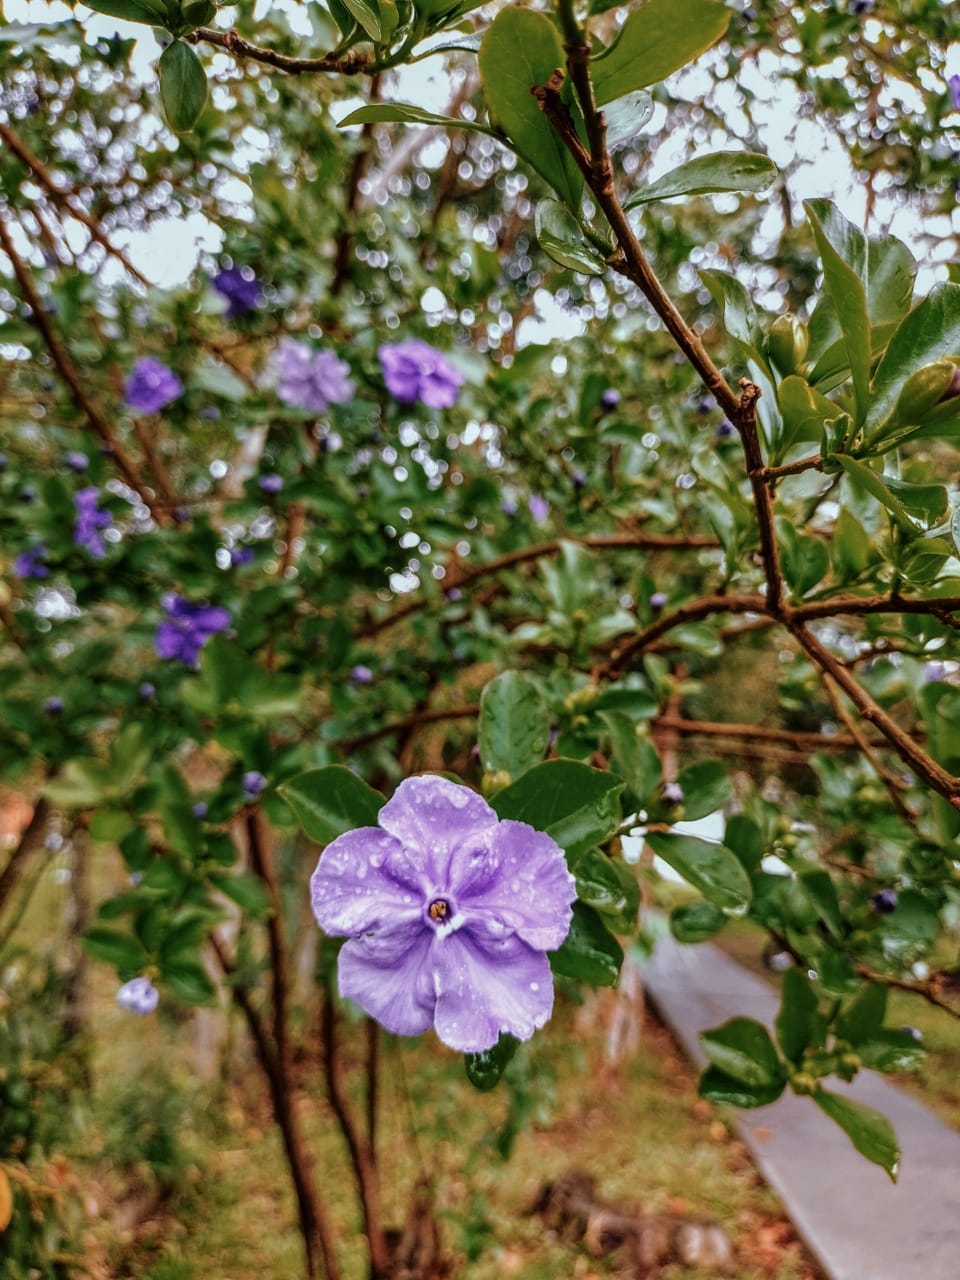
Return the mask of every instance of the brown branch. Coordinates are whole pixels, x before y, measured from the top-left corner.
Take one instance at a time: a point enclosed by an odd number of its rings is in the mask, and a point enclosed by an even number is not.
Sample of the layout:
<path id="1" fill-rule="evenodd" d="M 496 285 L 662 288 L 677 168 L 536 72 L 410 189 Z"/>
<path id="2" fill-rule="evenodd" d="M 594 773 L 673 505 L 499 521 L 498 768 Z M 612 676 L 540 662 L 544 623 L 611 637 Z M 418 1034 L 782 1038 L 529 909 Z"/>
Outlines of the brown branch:
<path id="1" fill-rule="evenodd" d="M 153 506 L 135 465 L 115 435 L 109 422 L 89 397 L 78 372 L 52 325 L 26 266 L 15 249 L 5 221 L 0 216 L 0 246 L 10 261 L 24 297 L 31 310 L 31 320 L 40 333 L 60 376 L 69 389 L 75 404 L 82 411 L 112 457 L 127 484 L 142 496 L 155 518 L 160 522 L 162 514 Z"/>
<path id="2" fill-rule="evenodd" d="M 353 738 L 340 741 L 337 745 L 340 750 L 347 753 L 357 750 L 381 738 L 403 733 L 411 729 L 415 729 L 425 725 L 449 720 L 476 717 L 480 710 L 479 703 L 447 709 L 421 710 L 399 721 L 393 722 Z"/>
<path id="3" fill-rule="evenodd" d="M 356 52 L 340 57 L 325 55 L 315 58 L 304 58 L 291 56 L 250 44 L 234 30 L 222 31 L 201 27 L 192 32 L 187 38 L 192 43 L 206 42 L 221 48 L 238 58 L 245 58 L 293 75 L 328 72 L 350 75 L 375 71 L 378 67 L 366 55 Z"/>
<path id="4" fill-rule="evenodd" d="M 939 994 L 937 980 L 940 975 L 935 973 L 923 981 L 915 981 L 881 973 L 860 962 L 853 964 L 857 974 L 867 980 L 878 983 L 920 996 L 932 1005 L 947 1012 L 956 1018 L 960 1018 L 960 1006 L 955 1002 L 951 1002 Z"/>
<path id="5" fill-rule="evenodd" d="M 0 876 L 0 914 L 16 886 L 26 860 L 41 839 L 50 811 L 50 806 L 44 798 L 39 798 L 35 804 L 32 815 L 17 844 L 11 852 Z"/>
<path id="6" fill-rule="evenodd" d="M 97 219 L 76 203 L 77 199 L 75 193 L 58 185 L 46 167 L 27 145 L 8 125 L 0 121 L 0 138 L 31 172 L 56 206 L 65 210 L 75 219 L 86 227 L 94 241 L 119 261 L 130 275 L 147 288 L 153 288 L 152 284 L 130 261 L 122 250 L 112 244 Z"/>
<path id="7" fill-rule="evenodd" d="M 848 750 L 859 747 L 860 743 L 852 734 L 838 734 L 831 736 L 817 733 L 777 729 L 770 727 L 745 723 L 701 721 L 663 715 L 651 721 L 652 727 L 662 726 L 687 736 L 728 737 L 751 739 L 762 742 L 781 743 L 787 746 L 801 747 L 810 750 Z M 867 742 L 868 747 L 880 744 Z"/>
<path id="8" fill-rule="evenodd" d="M 594 671 L 593 676 L 595 680 L 613 679 L 625 669 L 634 657 L 648 649 L 653 642 L 677 626 L 719 613 L 765 613 L 768 601 L 761 595 L 730 595 L 715 593 L 697 599 L 661 616 L 620 647 L 614 650 L 609 659 Z"/>
<path id="9" fill-rule="evenodd" d="M 901 793 L 907 787 L 902 778 L 892 773 L 879 758 L 873 744 L 868 740 L 861 727 L 852 716 L 844 703 L 837 685 L 831 676 L 825 674 L 823 682 L 829 698 L 838 716 L 843 722 L 855 742 L 857 747 L 870 764 L 888 792 L 894 807 L 907 824 L 916 830 L 918 821 L 917 816 L 905 802 Z"/>
<path id="10" fill-rule="evenodd" d="M 942 620 L 941 615 L 948 617 L 954 612 L 960 610 L 960 596 L 951 596 L 926 600 L 907 598 L 896 595 L 874 595 L 869 597 L 842 596 L 792 606 L 790 610 L 791 617 L 799 622 L 828 618 L 843 614 L 850 615 L 889 613 L 930 614 Z"/>
<path id="11" fill-rule="evenodd" d="M 342 1077 L 342 1067 L 337 1036 L 337 1018 L 333 995 L 328 983 L 324 985 L 322 1016 L 324 1051 L 324 1066 L 328 1097 L 348 1147 L 359 1190 L 369 1251 L 371 1280 L 385 1280 L 390 1272 L 390 1258 L 383 1227 L 378 1178 L 369 1143 L 362 1140 L 348 1103 Z"/>
<path id="12" fill-rule="evenodd" d="M 353 158 L 348 178 L 343 227 L 337 235 L 333 274 L 330 286 L 330 294 L 335 297 L 339 296 L 347 280 L 354 237 L 354 227 L 359 199 L 361 182 L 369 166 L 374 137 L 374 125 L 368 122 L 362 126 L 358 150 Z M 372 105 L 380 100 L 380 75 L 374 75 L 371 80 L 367 100 Z"/>
<path id="13" fill-rule="evenodd" d="M 761 469 L 760 475 L 764 482 L 769 484 L 780 478 L 798 474 L 814 469 L 821 469 L 823 458 L 818 454 L 801 459 L 791 463 L 778 466 L 766 466 Z"/>
<path id="14" fill-rule="evenodd" d="M 252 806 L 246 811 L 245 824 L 252 869 L 264 885 L 270 906 L 270 913 L 267 922 L 271 967 L 273 1015 L 272 1031 L 280 1067 L 285 1073 L 289 1065 L 288 1018 L 288 985 L 286 947 L 284 937 L 281 900 L 273 863 L 270 837 L 260 809 Z"/>

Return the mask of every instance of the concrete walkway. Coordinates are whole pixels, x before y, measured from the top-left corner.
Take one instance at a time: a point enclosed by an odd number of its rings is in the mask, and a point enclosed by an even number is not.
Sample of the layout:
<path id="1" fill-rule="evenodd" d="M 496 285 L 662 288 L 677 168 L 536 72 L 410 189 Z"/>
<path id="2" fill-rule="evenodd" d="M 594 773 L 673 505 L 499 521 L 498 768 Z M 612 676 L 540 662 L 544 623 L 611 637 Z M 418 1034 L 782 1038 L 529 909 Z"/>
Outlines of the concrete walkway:
<path id="1" fill-rule="evenodd" d="M 858 1155 L 843 1132 L 808 1100 L 787 1092 L 775 1104 L 755 1110 L 734 1111 L 739 1132 L 769 1184 L 778 1194 L 800 1234 L 830 1280 L 958 1280 L 960 1276 L 960 1134 L 948 1128 L 902 1090 L 874 1072 L 866 1071 L 850 1086 L 830 1080 L 828 1086 L 884 1113 L 893 1124 L 903 1149 L 898 1182 L 892 1185 L 884 1171 Z M 706 1061 L 697 1034 L 734 1016 L 752 1016 L 771 1029 L 779 1003 L 772 988 L 710 944 L 682 946 L 668 937 L 659 940 L 653 959 L 642 969 L 648 995 L 698 1067 Z"/>

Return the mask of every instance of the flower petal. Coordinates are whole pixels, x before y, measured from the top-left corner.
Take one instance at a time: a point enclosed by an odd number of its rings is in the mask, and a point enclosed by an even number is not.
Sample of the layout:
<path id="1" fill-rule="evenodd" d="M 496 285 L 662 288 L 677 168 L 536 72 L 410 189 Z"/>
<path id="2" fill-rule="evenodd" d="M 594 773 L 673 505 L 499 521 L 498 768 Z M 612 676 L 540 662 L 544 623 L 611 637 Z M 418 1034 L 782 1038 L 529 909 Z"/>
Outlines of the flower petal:
<path id="1" fill-rule="evenodd" d="M 341 949 L 338 966 L 340 996 L 354 1000 L 363 1010 L 389 1030 L 400 1035 L 417 1035 L 428 1029 L 433 1021 L 435 998 L 433 975 L 430 960 L 434 936 L 419 920 L 404 923 L 395 929 L 372 936 L 350 939 Z"/>
<path id="2" fill-rule="evenodd" d="M 381 811 L 378 820 L 383 828 L 418 854 L 429 888 L 449 889 L 448 876 L 452 852 L 460 846 L 481 839 L 498 821 L 495 813 L 482 797 L 468 788 L 436 775 L 425 775 L 404 779 Z"/>
<path id="3" fill-rule="evenodd" d="M 464 1052 L 478 1052 L 493 1047 L 502 1031 L 525 1041 L 549 1019 L 553 1004 L 553 979 L 546 956 L 526 945 L 514 933 L 498 937 L 470 924 L 434 943 L 436 999 L 435 1028 L 440 1039 L 452 1049 Z"/>
<path id="4" fill-rule="evenodd" d="M 458 906 L 471 920 L 478 911 L 502 927 L 513 931 L 533 948 L 545 951 L 557 949 L 566 937 L 572 916 L 572 903 L 576 896 L 575 882 L 567 867 L 563 852 L 551 837 L 524 823 L 505 819 L 496 826 L 485 849 L 464 847 L 459 850 L 451 866 L 450 887 Z"/>
<path id="5" fill-rule="evenodd" d="M 316 919 L 327 934 L 334 936 L 357 936 L 377 928 L 391 930 L 395 923 L 420 918 L 426 889 L 421 885 L 419 870 L 401 844 L 392 836 L 376 827 L 367 827 L 345 832 L 327 846 L 311 879 L 311 900 Z"/>

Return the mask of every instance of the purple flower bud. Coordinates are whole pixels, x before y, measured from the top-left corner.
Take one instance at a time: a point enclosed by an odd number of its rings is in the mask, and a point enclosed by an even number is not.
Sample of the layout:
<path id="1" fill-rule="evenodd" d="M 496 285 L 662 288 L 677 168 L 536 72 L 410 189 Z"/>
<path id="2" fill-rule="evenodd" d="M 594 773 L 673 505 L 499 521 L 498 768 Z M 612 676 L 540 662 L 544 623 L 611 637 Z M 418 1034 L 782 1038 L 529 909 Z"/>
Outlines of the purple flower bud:
<path id="1" fill-rule="evenodd" d="M 284 480 L 281 475 L 274 473 L 269 473 L 259 477 L 258 482 L 259 488 L 265 493 L 269 495 L 274 495 L 279 493 L 283 488 L 284 484 Z"/>
<path id="2" fill-rule="evenodd" d="M 259 795 L 267 785 L 267 780 L 263 774 L 254 770 L 245 772 L 242 779 L 243 790 L 246 796 L 252 799 Z"/>
<path id="3" fill-rule="evenodd" d="M 45 699 L 43 709 L 46 714 L 56 717 L 62 714 L 65 704 L 63 698 L 58 696 L 52 696 Z"/>
<path id="4" fill-rule="evenodd" d="M 542 523 L 546 521 L 549 515 L 550 509 L 548 501 L 540 495 L 531 495 L 528 501 L 528 506 L 531 517 L 538 523 Z"/>
<path id="5" fill-rule="evenodd" d="M 89 465 L 89 459 L 87 455 L 79 451 L 69 451 L 64 456 L 64 464 L 71 470 L 78 472 L 85 471 Z"/>
<path id="6" fill-rule="evenodd" d="M 655 611 L 659 611 L 663 609 L 667 602 L 667 595 L 661 591 L 657 591 L 652 593 L 649 599 L 650 608 Z"/>
<path id="7" fill-rule="evenodd" d="M 885 915 L 892 913 L 897 905 L 897 894 L 895 890 L 890 888 L 885 888 L 873 894 L 870 900 L 871 911 L 876 914 Z"/>
<path id="8" fill-rule="evenodd" d="M 715 436 L 718 440 L 727 439 L 735 434 L 735 429 L 732 423 L 728 419 L 723 419 L 718 425 L 715 432 Z"/>
<path id="9" fill-rule="evenodd" d="M 317 413 L 325 413 L 331 405 L 348 402 L 354 396 L 355 386 L 349 376 L 349 365 L 325 349 L 316 351 L 306 344 L 284 337 L 270 360 L 270 375 L 276 387 L 278 397 L 287 405 Z"/>
<path id="10" fill-rule="evenodd" d="M 918 1028 L 908 1025 L 902 1025 L 899 1029 L 908 1035 L 916 1042 L 921 1042 L 923 1039 L 923 1032 Z"/>
<path id="11" fill-rule="evenodd" d="M 572 481 L 575 489 L 580 490 L 586 485 L 587 478 L 585 472 L 579 469 L 575 469 L 572 474 Z"/>
<path id="12" fill-rule="evenodd" d="M 34 486 L 30 485 L 26 485 L 18 492 L 18 500 L 25 505 L 31 505 L 36 499 L 36 490 Z"/>
<path id="13" fill-rule="evenodd" d="M 12 568 L 14 576 L 21 579 L 43 579 L 48 577 L 50 572 L 45 562 L 48 551 L 44 545 L 40 544 L 21 553 L 15 558 Z"/>
<path id="14" fill-rule="evenodd" d="M 0 452 L 0 473 L 4 472 L 7 468 L 8 464 L 8 456 L 4 453 Z"/>
<path id="15" fill-rule="evenodd" d="M 606 411 L 612 410 L 620 404 L 622 397 L 621 393 L 617 388 L 609 387 L 601 394 L 600 401 L 602 408 Z"/>
<path id="16" fill-rule="evenodd" d="M 139 686 L 138 691 L 138 695 L 141 701 L 146 702 L 150 702 L 155 698 L 156 692 L 155 686 L 149 682 L 142 682 Z"/>
<path id="17" fill-rule="evenodd" d="M 954 109 L 960 111 L 960 74 L 954 74 L 949 77 L 947 83 Z"/>
<path id="18" fill-rule="evenodd" d="M 199 820 L 206 819 L 208 812 L 208 803 L 204 801 L 197 801 L 192 807 L 192 813 L 195 818 Z"/>
<path id="19" fill-rule="evenodd" d="M 116 996 L 117 1003 L 123 1008 L 140 1016 L 145 1016 L 155 1011 L 159 1000 L 159 994 L 148 977 L 142 976 L 127 982 L 120 987 Z"/>
<path id="20" fill-rule="evenodd" d="M 74 497 L 76 516 L 73 538 L 74 544 L 84 549 L 96 559 L 102 559 L 106 553 L 104 542 L 100 530 L 110 524 L 110 513 L 98 507 L 100 492 L 97 487 L 88 487 L 77 492 Z"/>
<path id="21" fill-rule="evenodd" d="M 254 558 L 254 551 L 252 547 L 236 547 L 230 550 L 230 559 L 231 565 L 236 567 L 250 563 Z"/>
<path id="22" fill-rule="evenodd" d="M 444 592 L 444 596 L 447 601 L 451 603 L 459 602 L 464 597 L 461 589 L 457 587 L 452 587 Z"/>
<path id="23" fill-rule="evenodd" d="M 358 664 L 352 668 L 350 675 L 351 680 L 356 684 L 361 685 L 369 684 L 373 679 L 373 673 L 371 669 L 364 665 Z"/>
<path id="24" fill-rule="evenodd" d="M 215 290 L 227 300 L 227 308 L 226 313 L 229 318 L 236 318 L 246 315 L 256 308 L 262 300 L 262 291 L 253 271 L 250 267 L 239 267 L 223 268 L 214 276 L 211 282 Z"/>
<path id="25" fill-rule="evenodd" d="M 178 524 L 184 524 L 189 523 L 192 517 L 189 508 L 180 506 L 171 511 L 174 521 Z"/>
<path id="26" fill-rule="evenodd" d="M 123 391 L 125 403 L 137 412 L 150 413 L 159 411 L 178 398 L 184 391 L 182 382 L 168 367 L 152 357 L 143 357 L 137 360 L 124 383 Z"/>
<path id="27" fill-rule="evenodd" d="M 507 494 L 501 499 L 500 508 L 503 513 L 508 516 L 512 516 L 516 514 L 518 509 L 516 498 L 511 494 Z"/>
<path id="28" fill-rule="evenodd" d="M 674 781 L 663 783 L 663 798 L 670 804 L 674 805 L 681 804 L 684 798 L 683 790 L 678 782 Z"/>
<path id="29" fill-rule="evenodd" d="M 427 407 L 436 409 L 453 407 L 457 400 L 459 389 L 465 380 L 464 374 L 449 362 L 445 355 L 421 339 L 413 338 L 393 344 L 381 345 L 378 352 L 384 380 L 388 390 L 395 399 L 404 404 L 422 403 Z"/>

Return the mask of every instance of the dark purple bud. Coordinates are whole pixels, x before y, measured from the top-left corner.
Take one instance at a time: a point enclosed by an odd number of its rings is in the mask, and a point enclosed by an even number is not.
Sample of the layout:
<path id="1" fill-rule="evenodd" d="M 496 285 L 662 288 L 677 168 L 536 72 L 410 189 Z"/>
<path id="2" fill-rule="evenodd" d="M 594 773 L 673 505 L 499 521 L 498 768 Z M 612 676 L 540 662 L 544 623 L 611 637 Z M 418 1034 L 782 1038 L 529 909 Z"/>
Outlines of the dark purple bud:
<path id="1" fill-rule="evenodd" d="M 61 715 L 64 709 L 64 700 L 58 696 L 52 696 L 44 700 L 43 709 L 45 713 L 51 716 L 57 716 Z"/>
<path id="2" fill-rule="evenodd" d="M 185 524 L 190 522 L 191 518 L 191 513 L 189 509 L 181 506 L 174 509 L 172 515 L 175 522 L 179 524 Z"/>
<path id="3" fill-rule="evenodd" d="M 352 667 L 350 678 L 355 684 L 362 685 L 369 684 L 373 679 L 373 673 L 371 669 L 365 665 L 359 664 Z"/>
<path id="4" fill-rule="evenodd" d="M 138 691 L 138 695 L 141 701 L 146 702 L 150 702 L 155 698 L 156 690 L 154 685 L 149 682 L 142 682 L 139 686 Z"/>
<path id="5" fill-rule="evenodd" d="M 678 782 L 665 782 L 663 786 L 663 795 L 665 800 L 671 804 L 681 804 L 684 798 L 683 791 Z"/>
<path id="6" fill-rule="evenodd" d="M 870 900 L 871 909 L 875 914 L 886 915 L 892 913 L 897 905 L 897 892 L 889 887 L 875 893 Z"/>
<path id="7" fill-rule="evenodd" d="M 242 780 L 243 790 L 246 796 L 252 799 L 259 795 L 267 785 L 267 780 L 265 776 L 257 770 L 244 772 Z"/>
<path id="8" fill-rule="evenodd" d="M 230 552 L 230 562 L 232 566 L 240 566 L 251 562 L 254 557 L 254 550 L 250 547 L 235 547 Z"/>
<path id="9" fill-rule="evenodd" d="M 873 10 L 874 6 L 875 0 L 853 0 L 851 8 L 853 14 L 859 16 L 868 14 Z"/>
<path id="10" fill-rule="evenodd" d="M 572 480 L 575 489 L 580 490 L 586 485 L 586 475 L 582 470 L 578 469 L 572 473 Z"/>
<path id="11" fill-rule="evenodd" d="M 456 587 L 452 587 L 444 593 L 446 601 L 453 603 L 459 602 L 462 598 L 462 590 Z"/>
<path id="12" fill-rule="evenodd" d="M 947 83 L 954 109 L 960 111 L 960 74 L 954 74 L 949 77 Z"/>
<path id="13" fill-rule="evenodd" d="M 601 395 L 600 401 L 602 408 L 606 411 L 610 411 L 617 407 L 620 403 L 622 398 L 621 392 L 617 389 L 613 387 L 608 387 Z"/>
<path id="14" fill-rule="evenodd" d="M 716 428 L 715 435 L 717 439 L 727 439 L 735 434 L 735 429 L 732 423 L 728 419 L 723 419 Z"/>
<path id="15" fill-rule="evenodd" d="M 36 491 L 34 487 L 29 485 L 23 487 L 18 494 L 18 498 L 20 502 L 27 505 L 33 503 L 36 498 Z"/>
<path id="16" fill-rule="evenodd" d="M 697 412 L 703 415 L 709 414 L 714 408 L 714 401 L 709 397 L 703 397 L 698 401 L 697 408 Z"/>
<path id="17" fill-rule="evenodd" d="M 902 1025 L 899 1029 L 911 1037 L 914 1041 L 919 1042 L 923 1041 L 923 1032 L 918 1028 L 908 1025 Z"/>
<path id="18" fill-rule="evenodd" d="M 663 609 L 667 602 L 667 597 L 665 593 L 658 591 L 651 594 L 649 601 L 650 608 L 655 611 L 659 611 Z"/>
<path id="19" fill-rule="evenodd" d="M 199 820 L 206 818 L 208 811 L 208 804 L 204 801 L 197 801 L 192 807 L 192 815 Z"/>
<path id="20" fill-rule="evenodd" d="M 68 451 L 64 457 L 64 464 L 71 470 L 78 472 L 85 471 L 89 465 L 89 459 L 87 455 L 79 451 Z"/>
<path id="21" fill-rule="evenodd" d="M 259 476 L 258 482 L 259 488 L 265 493 L 269 495 L 274 495 L 278 493 L 283 489 L 284 481 L 281 475 L 274 473 Z"/>

